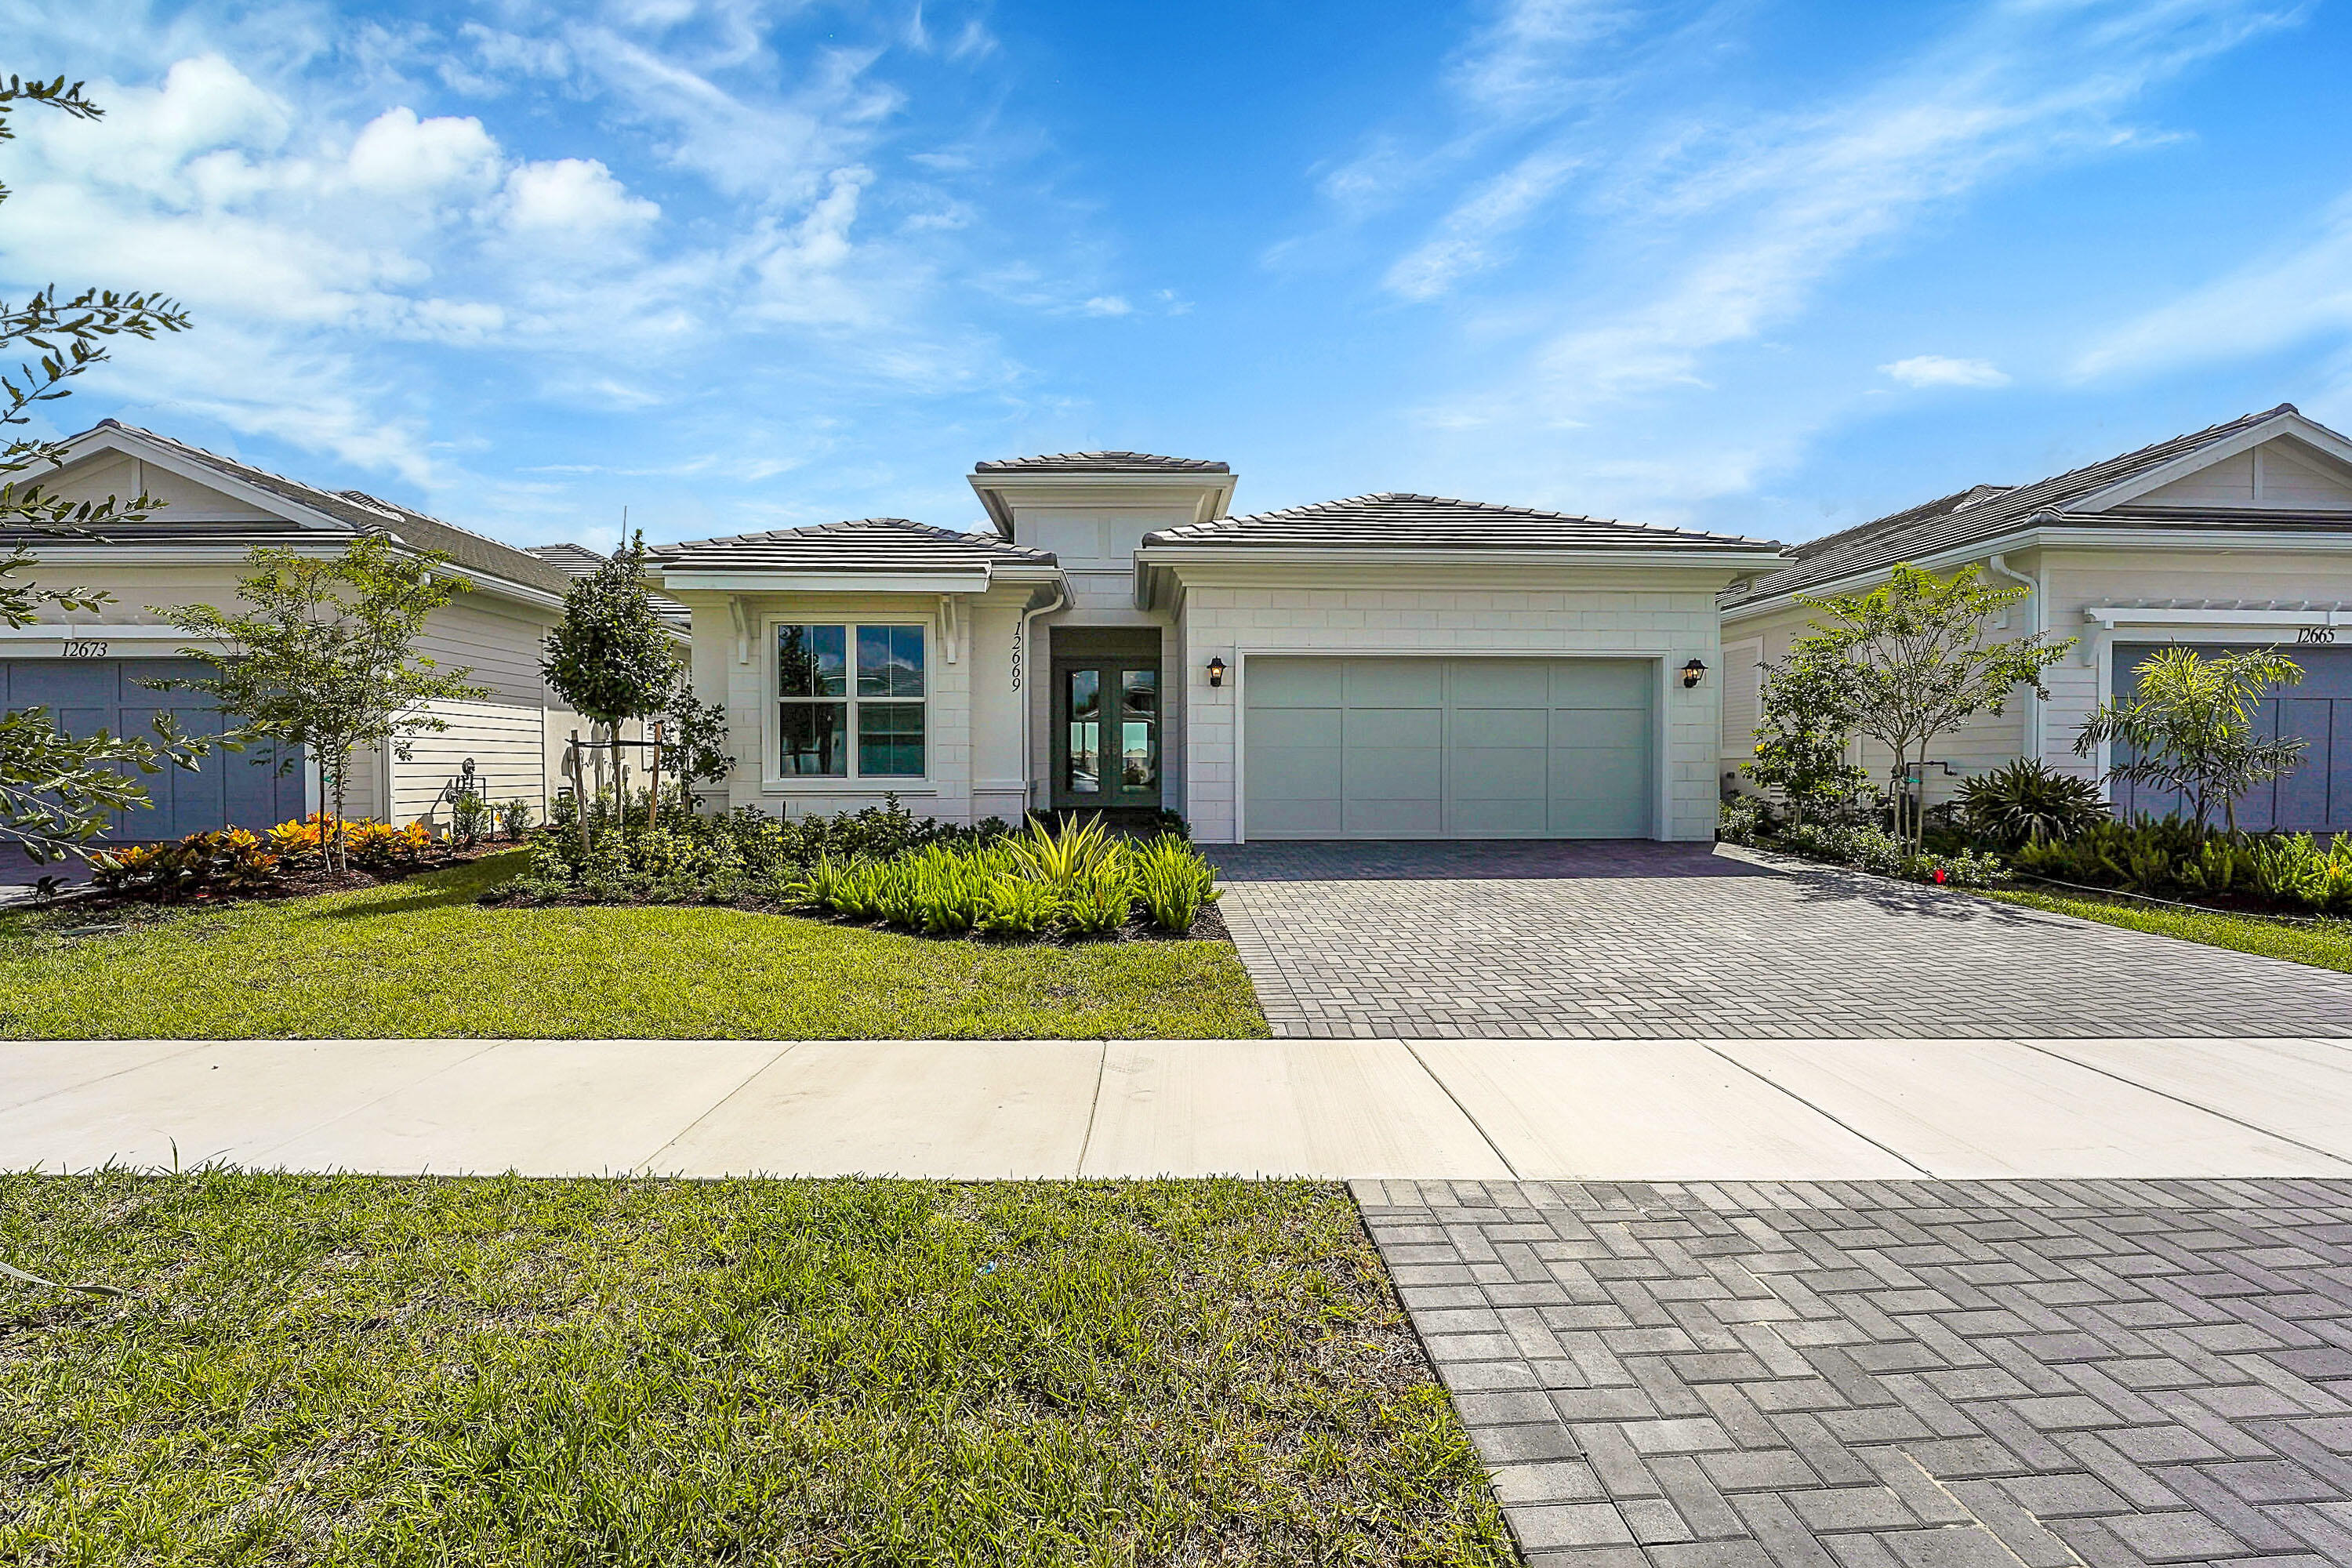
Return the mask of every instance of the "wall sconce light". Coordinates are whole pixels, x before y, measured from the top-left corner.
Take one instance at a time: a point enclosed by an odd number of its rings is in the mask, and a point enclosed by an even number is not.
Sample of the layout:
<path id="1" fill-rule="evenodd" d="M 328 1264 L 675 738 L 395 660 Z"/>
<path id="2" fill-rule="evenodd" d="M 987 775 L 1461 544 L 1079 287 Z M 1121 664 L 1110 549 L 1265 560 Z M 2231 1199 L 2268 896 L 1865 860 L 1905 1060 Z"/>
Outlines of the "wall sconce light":
<path id="1" fill-rule="evenodd" d="M 1697 658 L 1693 658 L 1682 668 L 1682 681 L 1685 689 L 1694 689 L 1701 682 L 1708 668 Z"/>
<path id="2" fill-rule="evenodd" d="M 1207 666 L 1208 682 L 1212 688 L 1219 688 L 1223 686 L 1227 667 L 1222 658 L 1213 658 Z"/>

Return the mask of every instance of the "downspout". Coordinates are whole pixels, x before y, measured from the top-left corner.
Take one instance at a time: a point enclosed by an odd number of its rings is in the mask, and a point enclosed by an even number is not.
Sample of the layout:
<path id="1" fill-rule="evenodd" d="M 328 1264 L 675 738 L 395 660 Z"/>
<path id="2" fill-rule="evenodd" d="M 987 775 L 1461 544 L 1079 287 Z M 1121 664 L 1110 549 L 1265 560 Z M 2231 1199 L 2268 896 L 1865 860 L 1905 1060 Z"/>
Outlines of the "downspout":
<path id="1" fill-rule="evenodd" d="M 1051 603 L 1024 612 L 1021 617 L 1022 682 L 1019 696 L 1021 749 L 1020 761 L 1024 790 L 1024 811 L 1033 806 L 1034 782 L 1030 776 L 1034 755 L 1031 742 L 1031 722 L 1032 700 L 1028 694 L 1036 662 L 1035 618 L 1066 608 L 1071 601 L 1066 576 L 1056 574 L 1055 597 Z"/>
<path id="2" fill-rule="evenodd" d="M 2043 630 L 2044 597 L 2038 582 L 2011 569 L 2000 553 L 1993 553 L 1987 559 L 1990 569 L 1995 574 L 2025 589 L 2030 608 L 2026 629 L 2028 637 L 2038 635 Z M 2023 723 L 2026 734 L 2025 757 L 2036 762 L 2042 761 L 2042 705 L 2039 695 L 2030 690 L 2024 698 Z"/>

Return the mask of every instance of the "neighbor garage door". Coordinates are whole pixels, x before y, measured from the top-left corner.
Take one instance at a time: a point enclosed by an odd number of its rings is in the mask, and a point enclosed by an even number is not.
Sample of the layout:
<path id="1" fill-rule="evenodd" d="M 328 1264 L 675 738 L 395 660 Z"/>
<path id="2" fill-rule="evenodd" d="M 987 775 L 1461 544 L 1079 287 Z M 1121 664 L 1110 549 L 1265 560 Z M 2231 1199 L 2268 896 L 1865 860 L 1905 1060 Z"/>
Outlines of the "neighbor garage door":
<path id="1" fill-rule="evenodd" d="M 2280 779 L 2252 790 L 2236 803 L 2237 826 L 2251 830 L 2352 832 L 2352 647 L 2304 647 L 2288 644 L 2281 647 L 2305 672 L 2302 680 L 2258 704 L 2254 718 L 2255 730 L 2266 738 L 2296 738 L 2305 742 L 2297 766 Z M 2113 793 L 2117 810 L 2126 816 L 2186 814 L 2187 808 L 2172 792 L 2116 782 Z M 2164 644 L 2118 645 L 2115 647 L 2114 691 L 2126 700 L 2137 689 L 2137 667 Z M 2190 645 L 2206 657 L 2263 645 Z M 2218 823 L 2222 816 L 2216 805 L 2212 816 Z"/>
<path id="2" fill-rule="evenodd" d="M 185 692 L 159 693 L 141 684 L 143 680 L 207 675 L 212 667 L 193 659 L 0 659 L 0 698 L 10 711 L 40 705 L 49 710 L 59 728 L 72 735 L 88 735 L 102 728 L 116 735 L 151 736 L 153 715 L 168 710 L 184 734 L 219 734 L 222 721 L 202 696 Z M 299 773 L 279 776 L 267 750 L 242 752 L 215 752 L 193 773 L 171 766 L 141 779 L 152 807 L 117 813 L 110 837 L 124 840 L 153 840 L 230 826 L 263 827 L 302 815 L 303 782 Z"/>
<path id="3" fill-rule="evenodd" d="M 1640 837 L 1651 834 L 1655 777 L 1652 756 L 1652 710 L 1656 666 L 1645 660 L 1597 658 L 1297 658 L 1253 656 L 1244 670 L 1244 836 L 1248 838 L 1526 838 Z"/>

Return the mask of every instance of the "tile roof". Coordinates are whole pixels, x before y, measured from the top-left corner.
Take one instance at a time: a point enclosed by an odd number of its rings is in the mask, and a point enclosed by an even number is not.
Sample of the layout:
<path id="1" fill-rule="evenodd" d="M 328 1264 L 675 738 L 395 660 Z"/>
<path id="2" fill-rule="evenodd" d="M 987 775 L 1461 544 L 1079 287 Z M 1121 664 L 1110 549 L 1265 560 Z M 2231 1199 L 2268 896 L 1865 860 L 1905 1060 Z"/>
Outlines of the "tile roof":
<path id="1" fill-rule="evenodd" d="M 1088 451 L 983 461 L 975 464 L 975 473 L 1181 473 L 1227 474 L 1231 471 L 1226 462 L 1167 457 L 1129 451 Z"/>
<path id="2" fill-rule="evenodd" d="M 1725 598 L 1726 607 L 1818 587 L 1990 539 L 2032 524 L 2038 516 L 2070 527 L 2241 526 L 2273 531 L 2297 526 L 2295 519 L 2218 509 L 2182 509 L 2128 504 L 2095 512 L 2068 512 L 2071 505 L 2167 464 L 2220 443 L 2273 418 L 2299 412 L 2293 404 L 2284 404 L 2034 482 L 2014 487 L 1982 485 L 1796 546 L 1797 563 L 1759 579 Z M 2326 514 L 2315 514 L 2301 526 L 2341 527 Z"/>
<path id="3" fill-rule="evenodd" d="M 1208 545 L 1282 548 L 1568 551 L 1685 549 L 1698 551 L 1778 549 L 1767 541 L 1611 521 L 1547 510 L 1406 493 L 1385 492 L 1162 529 L 1144 536 L 1150 546 Z"/>
<path id="4" fill-rule="evenodd" d="M 659 567 L 671 571 L 901 572 L 1003 565 L 1050 566 L 1056 563 L 1053 553 L 1008 543 L 988 534 L 941 528 L 898 518 L 870 518 L 653 547 L 647 553 Z"/>
<path id="5" fill-rule="evenodd" d="M 358 490 L 330 491 L 225 458 L 166 436 L 110 418 L 95 428 L 115 428 L 156 444 L 196 464 L 285 499 L 355 530 L 387 532 L 412 547 L 438 552 L 457 565 L 560 595 L 569 587 L 570 578 L 561 568 L 515 547 Z M 124 542 L 148 540 L 145 531 L 103 528 L 93 531 L 100 538 Z M 168 531 L 173 537 L 185 539 L 192 525 L 157 522 L 145 527 Z M 239 530 L 254 531 L 256 524 L 237 524 Z"/>
<path id="6" fill-rule="evenodd" d="M 556 566 L 576 579 L 591 575 L 607 561 L 607 557 L 577 543 L 562 542 L 554 544 L 524 547 L 527 552 Z"/>

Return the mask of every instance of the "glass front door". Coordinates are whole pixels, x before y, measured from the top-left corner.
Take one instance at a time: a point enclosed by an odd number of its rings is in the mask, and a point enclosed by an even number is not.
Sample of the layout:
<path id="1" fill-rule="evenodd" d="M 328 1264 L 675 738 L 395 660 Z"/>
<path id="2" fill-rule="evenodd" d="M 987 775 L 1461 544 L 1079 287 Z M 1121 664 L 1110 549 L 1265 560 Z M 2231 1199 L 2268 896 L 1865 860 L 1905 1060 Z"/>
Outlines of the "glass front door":
<path id="1" fill-rule="evenodd" d="M 1056 666 L 1054 805 L 1062 809 L 1156 808 L 1160 804 L 1160 671 L 1157 661 L 1104 660 Z"/>

